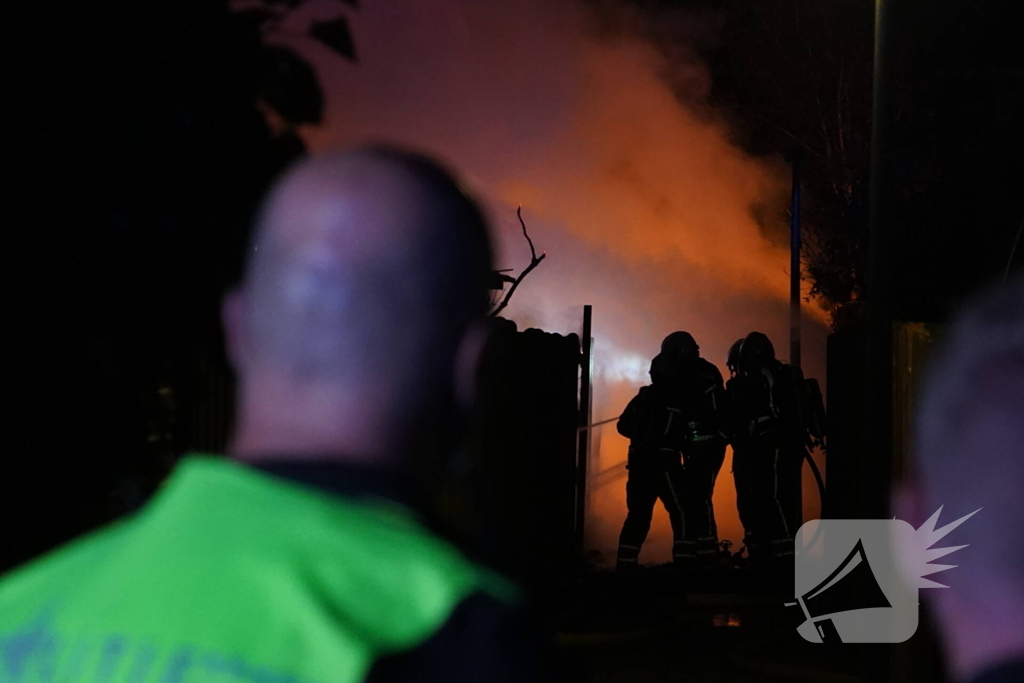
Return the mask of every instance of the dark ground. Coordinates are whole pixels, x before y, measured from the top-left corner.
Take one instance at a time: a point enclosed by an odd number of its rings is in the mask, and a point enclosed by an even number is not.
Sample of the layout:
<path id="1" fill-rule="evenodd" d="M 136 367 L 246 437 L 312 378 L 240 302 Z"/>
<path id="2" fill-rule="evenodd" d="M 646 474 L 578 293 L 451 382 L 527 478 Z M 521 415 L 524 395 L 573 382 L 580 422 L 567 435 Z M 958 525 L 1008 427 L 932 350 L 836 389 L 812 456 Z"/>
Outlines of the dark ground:
<path id="1" fill-rule="evenodd" d="M 723 569 L 697 576 L 680 576 L 668 565 L 648 568 L 635 576 L 620 576 L 610 572 L 593 572 L 580 580 L 569 605 L 557 624 L 556 640 L 561 661 L 560 680 L 600 683 L 624 681 L 647 682 L 690 681 L 712 683 L 757 683 L 775 681 L 838 683 L 885 680 L 889 674 L 877 667 L 891 665 L 892 646 L 826 645 L 807 643 L 795 631 L 803 617 L 798 607 L 783 607 L 790 598 L 783 587 L 772 587 L 738 569 Z"/>

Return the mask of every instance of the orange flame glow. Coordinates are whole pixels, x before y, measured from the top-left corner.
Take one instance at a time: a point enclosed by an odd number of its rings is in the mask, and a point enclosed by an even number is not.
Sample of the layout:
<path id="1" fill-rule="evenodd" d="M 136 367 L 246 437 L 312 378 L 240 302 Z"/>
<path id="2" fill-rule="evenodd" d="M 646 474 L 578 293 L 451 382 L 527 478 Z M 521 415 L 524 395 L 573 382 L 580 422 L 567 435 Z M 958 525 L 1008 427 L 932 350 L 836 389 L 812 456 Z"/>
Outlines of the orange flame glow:
<path id="1" fill-rule="evenodd" d="M 731 342 L 755 329 L 768 333 L 782 352 L 788 332 L 788 254 L 783 214 L 787 178 L 781 163 L 752 159 L 731 143 L 729 130 L 720 120 L 684 107 L 667 83 L 707 81 L 700 63 L 668 63 L 650 46 L 634 38 L 599 39 L 584 5 L 570 0 L 522 0 L 513 14 L 498 0 L 396 0 L 386 3 L 369 3 L 351 18 L 361 60 L 355 65 L 332 60 L 311 44 L 298 45 L 316 63 L 326 92 L 327 124 L 306 136 L 313 148 L 380 138 L 432 152 L 464 172 L 488 205 L 496 227 L 500 267 L 521 267 L 530 260 L 513 207 L 521 202 L 532 239 L 551 256 L 525 280 L 506 312 L 521 325 L 561 332 L 579 332 L 582 304 L 595 305 L 595 420 L 616 416 L 647 377 L 648 364 L 665 335 L 680 328 L 692 332 L 705 357 L 722 367 Z M 610 558 L 624 514 L 625 441 L 609 425 L 594 431 L 588 544 Z M 728 456 L 714 497 L 721 537 L 741 541 Z M 825 332 L 819 308 L 807 307 L 804 346 L 806 375 L 822 378 Z M 642 561 L 666 561 L 669 553 L 667 518 L 658 513 Z M 807 494 L 810 514 L 817 497 Z"/>

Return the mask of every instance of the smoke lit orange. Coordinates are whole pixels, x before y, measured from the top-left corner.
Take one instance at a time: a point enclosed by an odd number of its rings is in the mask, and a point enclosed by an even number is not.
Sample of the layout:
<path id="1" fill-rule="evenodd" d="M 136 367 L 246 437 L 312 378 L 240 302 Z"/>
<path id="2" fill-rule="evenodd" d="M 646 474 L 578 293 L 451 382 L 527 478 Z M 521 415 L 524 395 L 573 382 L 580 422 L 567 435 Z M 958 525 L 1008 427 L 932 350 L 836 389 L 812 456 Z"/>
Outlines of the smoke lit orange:
<path id="1" fill-rule="evenodd" d="M 582 304 L 594 304 L 595 354 L 594 419 L 615 417 L 646 378 L 647 366 L 665 335 L 681 328 L 695 335 L 704 356 L 724 369 L 725 352 L 734 340 L 755 329 L 767 333 L 781 350 L 787 348 L 788 261 L 783 213 L 787 179 L 781 161 L 753 159 L 731 143 L 728 127 L 705 112 L 698 114 L 682 105 L 668 83 L 698 84 L 691 91 L 707 91 L 705 71 L 699 63 L 667 63 L 655 49 L 636 38 L 598 39 L 589 10 L 571 0 L 523 0 L 514 14 L 499 0 L 400 0 L 367 4 L 351 18 L 361 60 L 354 66 L 317 54 L 315 45 L 300 46 L 319 66 L 327 100 L 327 125 L 307 135 L 313 147 L 381 138 L 433 152 L 466 174 L 488 204 L 496 228 L 500 267 L 523 268 L 531 259 L 514 212 L 520 201 L 535 244 L 549 256 L 525 281 L 504 313 L 521 325 L 561 332 L 579 332 Z M 624 514 L 625 442 L 610 424 L 594 430 L 588 544 L 610 557 Z M 720 536 L 741 542 L 728 455 L 714 495 Z M 811 306 L 805 317 L 804 369 L 823 381 L 824 330 L 821 311 Z M 667 561 L 670 536 L 666 516 L 657 513 L 643 561 Z M 806 486 L 807 514 L 816 511 L 817 496 Z"/>

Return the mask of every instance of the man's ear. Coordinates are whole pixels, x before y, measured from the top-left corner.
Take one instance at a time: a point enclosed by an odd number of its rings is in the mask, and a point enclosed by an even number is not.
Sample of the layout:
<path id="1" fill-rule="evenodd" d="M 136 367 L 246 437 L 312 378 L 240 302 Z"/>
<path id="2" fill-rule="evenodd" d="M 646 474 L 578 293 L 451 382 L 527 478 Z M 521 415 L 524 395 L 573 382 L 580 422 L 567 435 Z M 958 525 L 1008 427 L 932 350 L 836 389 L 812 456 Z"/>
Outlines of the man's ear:
<path id="1" fill-rule="evenodd" d="M 454 379 L 455 396 L 459 409 L 465 413 L 471 411 L 478 399 L 479 393 L 479 378 L 483 357 L 493 335 L 493 326 L 488 319 L 474 321 L 470 324 L 462 338 L 455 358 Z"/>
<path id="2" fill-rule="evenodd" d="M 227 356 L 236 372 L 243 366 L 247 353 L 247 347 L 244 320 L 245 297 L 241 289 L 237 288 L 228 292 L 223 298 L 221 308 L 221 320 L 224 332 Z"/>

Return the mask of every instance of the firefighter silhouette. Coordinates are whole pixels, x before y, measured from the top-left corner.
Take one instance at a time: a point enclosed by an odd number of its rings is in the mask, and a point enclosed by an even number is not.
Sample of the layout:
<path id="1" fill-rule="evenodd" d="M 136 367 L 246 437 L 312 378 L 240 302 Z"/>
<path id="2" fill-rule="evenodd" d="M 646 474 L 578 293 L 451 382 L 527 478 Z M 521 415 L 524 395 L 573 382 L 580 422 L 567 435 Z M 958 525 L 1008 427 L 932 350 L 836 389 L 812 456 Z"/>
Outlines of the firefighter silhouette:
<path id="1" fill-rule="evenodd" d="M 668 513 L 673 531 L 673 561 L 679 565 L 710 563 L 718 557 L 718 541 L 712 499 L 714 484 L 724 458 L 726 440 L 722 404 L 725 397 L 722 376 L 716 367 L 699 356 L 699 347 L 689 333 L 680 331 L 667 336 L 651 365 L 651 384 L 642 388 L 627 406 L 617 425 L 618 431 L 630 439 L 627 490 L 627 516 L 620 535 L 617 567 L 621 572 L 637 568 L 638 555 L 649 530 L 655 502 L 660 499 Z"/>
<path id="2" fill-rule="evenodd" d="M 793 561 L 793 539 L 802 517 L 800 506 L 801 467 L 809 446 L 823 441 L 823 408 L 816 380 L 805 380 L 800 370 L 776 359 L 773 345 L 767 336 L 759 332 L 752 332 L 731 347 L 727 361 L 732 376 L 726 385 L 732 416 L 733 474 L 736 487 L 738 513 L 745 532 L 744 542 L 751 562 L 778 566 Z"/>

